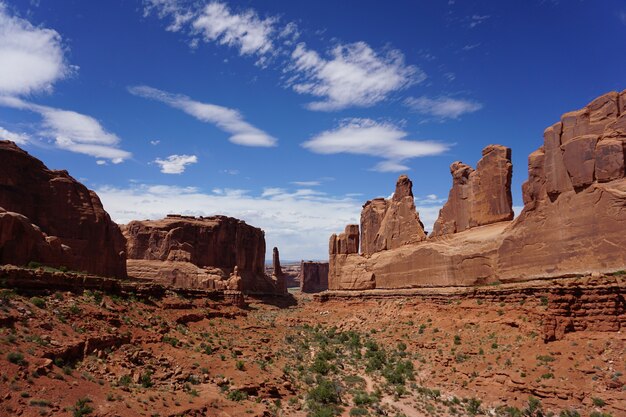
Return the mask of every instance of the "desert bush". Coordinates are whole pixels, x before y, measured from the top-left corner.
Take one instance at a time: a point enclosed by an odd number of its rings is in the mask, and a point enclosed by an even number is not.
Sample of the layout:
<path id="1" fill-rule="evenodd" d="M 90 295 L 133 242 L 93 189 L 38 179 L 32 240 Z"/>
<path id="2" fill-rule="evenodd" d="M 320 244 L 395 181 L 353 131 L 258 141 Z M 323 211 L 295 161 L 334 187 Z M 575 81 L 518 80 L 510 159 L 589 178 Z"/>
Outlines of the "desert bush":
<path id="1" fill-rule="evenodd" d="M 41 309 L 45 308 L 46 307 L 46 303 L 45 300 L 39 297 L 32 297 L 30 300 L 31 303 L 37 307 Z"/>
<path id="2" fill-rule="evenodd" d="M 7 358 L 11 363 L 19 365 L 24 365 L 27 363 L 24 358 L 24 355 L 20 352 L 10 352 L 7 356 Z"/>

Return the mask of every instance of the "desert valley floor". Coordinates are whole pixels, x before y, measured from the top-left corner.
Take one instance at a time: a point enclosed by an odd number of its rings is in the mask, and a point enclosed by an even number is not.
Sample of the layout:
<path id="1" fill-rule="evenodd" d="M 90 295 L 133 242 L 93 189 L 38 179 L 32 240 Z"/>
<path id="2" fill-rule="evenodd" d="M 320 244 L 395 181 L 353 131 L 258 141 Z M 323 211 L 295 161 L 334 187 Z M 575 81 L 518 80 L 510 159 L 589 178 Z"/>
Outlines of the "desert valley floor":
<path id="1" fill-rule="evenodd" d="M 50 292 L 2 290 L 0 297 L 0 412 L 3 416 L 82 415 L 113 416 L 288 416 L 325 415 L 448 416 L 498 415 L 621 416 L 626 414 L 625 365 L 626 336 L 621 332 L 567 330 L 558 340 L 550 340 L 549 318 L 563 310 L 563 300 L 573 300 L 572 296 L 557 297 L 544 283 L 484 286 L 471 294 L 465 290 L 419 294 L 321 297 L 295 293 L 292 297 L 256 299 L 249 297 L 247 307 L 236 307 L 199 293 L 169 292 L 159 296 L 140 292 L 119 294 L 88 290 L 83 292 L 56 291 Z M 624 285 L 623 274 L 576 278 L 547 284 L 551 288 L 587 288 L 588 299 L 569 308 L 596 306 L 577 315 L 601 321 L 616 312 L 602 303 Z"/>

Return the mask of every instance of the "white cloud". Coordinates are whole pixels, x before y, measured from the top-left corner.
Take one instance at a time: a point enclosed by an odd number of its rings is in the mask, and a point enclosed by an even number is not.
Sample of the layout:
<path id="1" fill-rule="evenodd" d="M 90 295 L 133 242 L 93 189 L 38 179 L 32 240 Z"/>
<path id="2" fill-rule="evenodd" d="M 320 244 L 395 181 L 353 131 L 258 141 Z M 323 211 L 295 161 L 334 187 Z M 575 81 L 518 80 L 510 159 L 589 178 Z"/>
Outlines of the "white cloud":
<path id="1" fill-rule="evenodd" d="M 221 171 L 222 173 L 230 175 L 237 175 L 241 172 L 239 170 L 235 169 L 225 169 Z"/>
<path id="2" fill-rule="evenodd" d="M 107 162 L 104 160 L 97 160 L 96 163 L 98 165 L 107 165 Z"/>
<path id="3" fill-rule="evenodd" d="M 368 155 L 385 159 L 372 169 L 383 172 L 392 172 L 405 171 L 410 169 L 401 162 L 413 158 L 440 154 L 449 149 L 450 145 L 433 141 L 419 141 L 406 139 L 408 133 L 389 123 L 381 123 L 368 119 L 352 119 L 344 121 L 338 128 L 324 132 L 303 143 L 302 146 L 313 152 L 321 154 L 332 154 L 345 153 L 361 155 Z"/>
<path id="4" fill-rule="evenodd" d="M 469 19 L 469 28 L 473 28 L 483 23 L 492 16 L 488 15 L 479 15 L 473 14 Z"/>
<path id="5" fill-rule="evenodd" d="M 161 173 L 170 174 L 180 174 L 184 172 L 187 165 L 197 163 L 198 159 L 196 155 L 178 155 L 171 155 L 164 159 L 157 158 L 154 162 L 161 167 Z"/>
<path id="6" fill-rule="evenodd" d="M 29 143 L 31 139 L 29 136 L 23 133 L 17 133 L 9 131 L 4 128 L 0 126 L 0 140 L 7 140 L 15 142 L 17 144 L 23 145 Z"/>
<path id="7" fill-rule="evenodd" d="M 468 44 L 464 46 L 463 46 L 462 50 L 465 51 L 470 51 L 480 46 L 482 44 L 478 43 L 474 43 L 476 44 Z"/>
<path id="8" fill-rule="evenodd" d="M 65 60 L 61 36 L 55 30 L 34 26 L 26 20 L 9 14 L 4 3 L 0 1 L 0 94 L 16 95 L 29 94 L 49 90 L 55 82 L 69 75 L 71 71 Z"/>
<path id="9" fill-rule="evenodd" d="M 152 146 L 158 146 L 156 145 L 160 144 L 160 140 L 151 140 L 150 143 Z"/>
<path id="10" fill-rule="evenodd" d="M 147 14 L 154 12 L 161 18 L 169 17 L 172 21 L 167 30 L 184 32 L 188 37 L 191 47 L 196 48 L 200 37 L 207 42 L 212 42 L 237 48 L 241 56 L 257 56 L 257 64 L 265 68 L 272 59 L 288 78 L 285 84 L 299 94 L 307 94 L 322 99 L 306 105 L 311 110 L 329 111 L 342 109 L 353 106 L 371 106 L 385 99 L 392 93 L 424 80 L 427 76 L 418 68 L 404 63 L 404 55 L 399 50 L 376 51 L 365 42 L 339 44 L 329 50 L 326 56 L 308 48 L 305 43 L 295 44 L 301 33 L 295 23 L 280 24 L 277 16 L 261 18 L 256 11 L 249 9 L 238 12 L 233 11 L 224 3 L 215 0 L 202 7 L 195 5 L 186 6 L 175 0 L 148 0 L 145 10 Z"/>
<path id="11" fill-rule="evenodd" d="M 226 4 L 219 2 L 212 2 L 205 6 L 201 13 L 192 22 L 193 28 L 202 35 L 205 41 L 217 41 L 218 43 L 238 48 L 241 55 L 257 54 L 261 55 L 271 52 L 273 48 L 272 37 L 274 30 L 275 18 L 260 19 L 254 10 L 249 9 L 241 13 L 232 13 Z"/>
<path id="12" fill-rule="evenodd" d="M 207 194 L 192 188 L 161 186 L 135 185 L 128 188 L 101 187 L 96 190 L 108 212 L 117 223 L 126 223 L 134 219 L 159 219 L 170 213 L 178 213 L 186 215 L 204 216 L 218 214 L 228 215 L 245 220 L 249 224 L 264 229 L 266 233 L 267 249 L 276 246 L 280 248 L 282 259 L 299 259 L 304 256 L 316 259 L 328 259 L 328 239 L 332 233 L 341 232 L 348 223 L 358 223 L 362 202 L 346 197 L 330 197 L 301 190 L 293 192 L 272 190 L 269 196 L 252 195 L 244 190 L 231 190 L 215 189 Z"/>
<path id="13" fill-rule="evenodd" d="M 246 146 L 270 147 L 276 145 L 277 140 L 273 137 L 245 121 L 238 110 L 228 108 L 217 105 L 195 101 L 184 95 L 177 95 L 169 93 L 147 86 L 137 86 L 128 88 L 132 94 L 142 97 L 156 100 L 183 111 L 201 121 L 214 124 L 223 130 L 232 135 L 229 139 L 234 144 Z"/>
<path id="14" fill-rule="evenodd" d="M 190 38 L 189 44 L 192 49 L 196 49 L 201 38 L 205 42 L 214 42 L 236 48 L 242 56 L 254 55 L 258 57 L 257 63 L 263 66 L 267 63 L 268 57 L 275 53 L 274 38 L 281 38 L 295 39 L 299 35 L 295 24 L 288 24 L 278 32 L 276 25 L 279 18 L 273 17 L 261 18 L 252 8 L 238 12 L 232 11 L 226 3 L 215 1 L 202 5 L 184 5 L 176 0 L 146 0 L 144 14 L 148 15 L 154 11 L 160 19 L 170 18 L 171 22 L 167 27 L 168 31 L 177 32 L 182 31 L 187 33 Z"/>
<path id="15" fill-rule="evenodd" d="M 307 48 L 304 43 L 298 44 L 292 54 L 293 64 L 291 68 L 296 74 L 292 81 L 292 88 L 299 93 L 322 97 L 322 101 L 308 103 L 308 109 L 326 111 L 337 110 L 352 106 L 370 106 L 384 100 L 390 93 L 400 90 L 425 79 L 424 73 L 416 67 L 404 65 L 404 57 L 400 51 L 392 50 L 383 55 L 377 53 L 364 41 L 351 44 L 339 45 L 331 49 L 329 59 L 322 58 L 318 53 Z"/>
<path id="16" fill-rule="evenodd" d="M 291 184 L 308 187 L 321 185 L 321 181 L 292 181 Z"/>
<path id="17" fill-rule="evenodd" d="M 419 98 L 410 97 L 405 100 L 405 105 L 411 109 L 419 113 L 435 117 L 441 119 L 455 119 L 464 114 L 476 112 L 482 108 L 482 104 L 474 101 L 460 99 L 456 99 L 448 97 L 441 97 L 433 99 L 426 97 L 417 97 Z"/>
<path id="18" fill-rule="evenodd" d="M 71 111 L 33 104 L 14 97 L 0 97 L 0 105 L 13 108 L 35 112 L 41 115 L 43 119 L 40 136 L 53 138 L 55 145 L 59 148 L 73 152 L 89 155 L 97 158 L 110 160 L 114 164 L 120 163 L 131 157 L 131 153 L 118 148 L 120 140 L 115 134 L 107 132 L 96 119 L 86 115 Z"/>

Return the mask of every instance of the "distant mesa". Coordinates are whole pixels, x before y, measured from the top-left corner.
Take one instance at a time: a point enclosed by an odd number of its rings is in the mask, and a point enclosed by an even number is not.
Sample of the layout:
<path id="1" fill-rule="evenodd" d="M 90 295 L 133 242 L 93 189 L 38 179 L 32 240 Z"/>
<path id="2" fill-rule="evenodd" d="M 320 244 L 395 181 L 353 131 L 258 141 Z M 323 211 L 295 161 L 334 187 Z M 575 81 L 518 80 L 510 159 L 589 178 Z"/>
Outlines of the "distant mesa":
<path id="1" fill-rule="evenodd" d="M 217 289 L 238 289 L 247 293 L 268 294 L 281 294 L 285 292 L 284 284 L 276 279 L 265 275 L 264 264 L 266 247 L 264 233 L 261 229 L 249 225 L 239 219 L 224 216 L 196 217 L 171 214 L 159 220 L 132 221 L 122 228 L 127 241 L 128 265 L 129 275 L 136 278 L 149 279 L 167 285 L 188 288 Z"/>
<path id="2" fill-rule="evenodd" d="M 328 289 L 328 271 L 329 265 L 327 262 L 301 261 L 299 279 L 301 292 L 306 293 L 316 293 L 324 291 Z"/>
<path id="3" fill-rule="evenodd" d="M 411 181 L 405 176 L 399 177 L 393 198 L 389 200 L 379 198 L 369 201 L 363 206 L 360 225 L 348 225 L 343 233 L 331 236 L 329 250 L 329 290 L 395 289 L 421 287 L 471 286 L 499 282 L 504 283 L 538 278 L 561 277 L 594 272 L 610 272 L 626 268 L 626 190 L 625 167 L 626 124 L 626 91 L 607 93 L 580 110 L 564 114 L 559 122 L 545 130 L 543 146 L 529 156 L 528 177 L 522 188 L 524 207 L 519 217 L 513 220 L 511 189 L 511 149 L 500 145 L 488 145 L 475 169 L 459 161 L 451 164 L 452 184 L 448 200 L 441 210 L 431 235 L 426 237 L 414 207 Z"/>

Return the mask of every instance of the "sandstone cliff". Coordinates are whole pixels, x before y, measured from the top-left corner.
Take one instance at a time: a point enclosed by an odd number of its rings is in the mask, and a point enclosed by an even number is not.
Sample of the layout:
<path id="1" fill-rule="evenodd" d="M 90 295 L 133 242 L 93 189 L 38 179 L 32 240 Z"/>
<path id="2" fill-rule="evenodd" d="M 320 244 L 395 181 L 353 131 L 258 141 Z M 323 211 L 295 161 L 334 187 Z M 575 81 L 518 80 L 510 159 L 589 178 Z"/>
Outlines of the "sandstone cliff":
<path id="1" fill-rule="evenodd" d="M 36 261 L 57 267 L 63 266 L 73 270 L 84 271 L 102 276 L 125 277 L 126 273 L 124 238 L 118 226 L 112 222 L 96 194 L 74 179 L 65 171 L 50 170 L 41 162 L 9 141 L 0 141 L 0 205 L 5 211 L 1 217 L 0 262 L 21 264 Z M 16 212 L 25 217 L 16 216 Z"/>
<path id="2" fill-rule="evenodd" d="M 361 213 L 361 254 L 368 255 L 384 250 L 394 249 L 407 244 L 419 242 L 427 237 L 415 207 L 411 181 L 407 176 L 403 175 L 398 178 L 393 196 L 389 201 L 381 198 L 366 202 Z"/>
<path id="3" fill-rule="evenodd" d="M 327 290 L 328 288 L 328 278 L 329 264 L 324 262 L 302 261 L 300 267 L 300 273 L 299 277 L 300 285 L 300 290 L 305 293 L 315 293 Z"/>
<path id="4" fill-rule="evenodd" d="M 170 215 L 160 220 L 132 221 L 124 227 L 124 233 L 127 239 L 128 265 L 130 275 L 145 278 L 155 279 L 163 283 L 186 287 L 223 289 L 228 287 L 227 281 L 233 274 L 240 278 L 242 289 L 247 292 L 266 293 L 275 293 L 277 289 L 273 280 L 264 274 L 265 242 L 264 233 L 261 229 L 251 226 L 240 220 L 224 216 L 198 217 L 175 215 Z"/>
<path id="5" fill-rule="evenodd" d="M 402 245 L 385 251 L 371 251 L 373 241 L 369 232 L 361 236 L 367 249 L 360 255 L 354 250 L 341 250 L 348 233 L 331 237 L 329 283 L 329 289 L 361 290 L 379 288 L 404 288 L 426 286 L 467 286 L 498 282 L 511 282 L 536 278 L 557 277 L 595 272 L 610 272 L 626 268 L 626 186 L 624 156 L 626 140 L 626 92 L 605 94 L 580 110 L 564 114 L 560 122 L 548 128 L 544 134 L 544 144 L 529 156 L 529 177 L 523 186 L 524 208 L 519 217 L 511 221 L 510 180 L 510 150 L 500 146 L 487 146 L 475 171 L 467 165 L 455 163 L 452 167 L 454 181 L 449 200 L 442 210 L 432 237 L 426 240 Z M 374 200 L 364 207 L 362 228 L 374 228 L 388 203 L 380 200 Z"/>
<path id="6" fill-rule="evenodd" d="M 476 170 L 461 162 L 454 162 L 450 168 L 453 179 L 453 185 L 450 191 L 448 200 L 441 210 L 433 229 L 432 236 L 436 236 L 464 231 L 470 228 L 513 219 L 511 184 L 512 173 L 511 152 L 509 148 L 499 145 L 490 145 L 484 149 Z"/>

